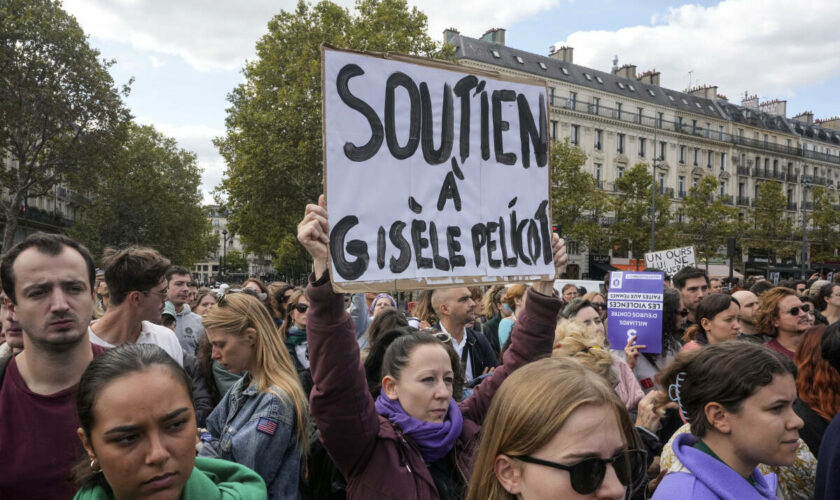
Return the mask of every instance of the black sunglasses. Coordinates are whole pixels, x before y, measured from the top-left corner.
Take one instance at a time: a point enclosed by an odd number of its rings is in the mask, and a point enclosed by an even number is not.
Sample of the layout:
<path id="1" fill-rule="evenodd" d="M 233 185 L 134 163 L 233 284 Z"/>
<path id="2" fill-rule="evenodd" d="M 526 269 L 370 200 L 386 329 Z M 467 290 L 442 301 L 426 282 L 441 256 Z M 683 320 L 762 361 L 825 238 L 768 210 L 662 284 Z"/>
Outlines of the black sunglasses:
<path id="1" fill-rule="evenodd" d="M 804 312 L 807 313 L 809 312 L 811 308 L 811 304 L 803 304 L 800 306 L 796 306 L 792 308 L 787 312 L 793 316 L 798 316 L 800 309 Z"/>
<path id="2" fill-rule="evenodd" d="M 590 305 L 594 308 L 599 310 L 603 310 L 606 309 L 607 306 L 606 305 L 601 303 L 596 303 L 594 302 Z"/>
<path id="3" fill-rule="evenodd" d="M 582 495 L 589 495 L 596 491 L 601 485 L 606 474 L 606 465 L 612 463 L 617 477 L 622 485 L 634 487 L 644 476 L 647 465 L 646 460 L 647 453 L 643 450 L 624 450 L 608 460 L 595 457 L 587 458 L 571 465 L 565 465 L 539 459 L 527 455 L 515 456 L 510 457 L 529 463 L 569 471 L 571 485 L 576 492 Z"/>
<path id="4" fill-rule="evenodd" d="M 310 306 L 304 303 L 298 303 L 294 305 L 294 309 L 300 313 L 303 313 L 307 311 L 309 307 Z"/>
<path id="5" fill-rule="evenodd" d="M 679 311 L 680 316 L 685 317 L 687 317 L 689 313 L 690 312 L 686 309 L 684 309 Z"/>

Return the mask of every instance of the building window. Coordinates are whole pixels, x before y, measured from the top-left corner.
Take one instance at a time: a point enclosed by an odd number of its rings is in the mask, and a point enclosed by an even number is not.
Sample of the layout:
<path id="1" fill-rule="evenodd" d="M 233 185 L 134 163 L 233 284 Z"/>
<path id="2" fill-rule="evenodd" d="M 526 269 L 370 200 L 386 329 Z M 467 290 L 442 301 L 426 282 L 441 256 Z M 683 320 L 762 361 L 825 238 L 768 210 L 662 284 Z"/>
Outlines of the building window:
<path id="1" fill-rule="evenodd" d="M 720 153 L 720 170 L 722 171 L 726 170 L 726 161 L 727 157 L 725 151 L 724 153 Z"/>
<path id="2" fill-rule="evenodd" d="M 726 194 L 726 183 L 725 181 L 721 181 L 720 186 L 720 197 L 723 198 Z"/>
<path id="3" fill-rule="evenodd" d="M 600 102 L 600 98 L 598 97 L 593 97 L 592 108 L 592 113 L 594 114 L 598 114 L 599 112 Z"/>
<path id="4" fill-rule="evenodd" d="M 595 178 L 600 188 L 601 179 L 602 175 L 602 164 L 600 163 L 596 163 L 594 164 L 595 170 Z"/>
<path id="5" fill-rule="evenodd" d="M 621 133 L 617 133 L 617 152 L 620 153 L 624 153 L 625 149 L 625 134 Z"/>
<path id="6" fill-rule="evenodd" d="M 659 190 L 660 194 L 664 194 L 665 186 L 664 188 L 665 182 L 665 174 L 663 173 L 659 173 Z"/>
<path id="7" fill-rule="evenodd" d="M 659 153 L 658 158 L 663 161 L 665 160 L 666 156 L 666 142 L 664 141 L 660 141 L 659 144 Z"/>
<path id="8" fill-rule="evenodd" d="M 685 163 L 686 159 L 686 146 L 682 145 L 679 148 L 679 162 L 683 164 Z"/>
<path id="9" fill-rule="evenodd" d="M 657 122 L 656 127 L 661 128 L 663 123 L 664 115 L 664 113 L 662 112 L 658 112 L 657 117 Z"/>
<path id="10" fill-rule="evenodd" d="M 685 177 L 683 176 L 679 176 L 678 181 L 678 190 L 680 197 L 684 197 L 685 193 Z"/>
<path id="11" fill-rule="evenodd" d="M 724 127 L 725 126 L 721 125 L 719 127 L 719 140 L 724 140 Z"/>
<path id="12" fill-rule="evenodd" d="M 683 122 L 683 117 L 679 116 L 677 116 L 677 128 L 679 132 L 682 132 Z"/>
<path id="13" fill-rule="evenodd" d="M 697 120 L 692 120 L 692 134 L 696 134 L 697 130 Z"/>
<path id="14" fill-rule="evenodd" d="M 624 167 L 620 166 L 618 167 L 617 168 L 617 179 L 619 179 L 623 177 L 624 173 Z"/>
<path id="15" fill-rule="evenodd" d="M 621 120 L 622 108 L 622 103 L 618 102 L 616 102 L 616 111 L 617 119 Z"/>
<path id="16" fill-rule="evenodd" d="M 713 151 L 709 150 L 707 153 L 707 167 L 710 168 L 713 166 Z"/>
<path id="17" fill-rule="evenodd" d="M 738 196 L 739 198 L 743 198 L 744 197 L 745 187 L 745 183 L 743 182 L 739 182 L 738 187 Z"/>
<path id="18" fill-rule="evenodd" d="M 697 166 L 699 163 L 699 157 L 700 149 L 698 148 L 694 148 L 693 163 L 694 166 Z"/>
<path id="19" fill-rule="evenodd" d="M 711 136 L 711 124 L 707 122 L 706 125 L 705 136 L 706 138 L 710 138 Z"/>
<path id="20" fill-rule="evenodd" d="M 574 145 L 578 145 L 579 143 L 579 125 L 576 125 L 572 124 L 571 127 L 571 132 L 570 136 L 571 144 Z"/>
<path id="21" fill-rule="evenodd" d="M 639 156 L 641 157 L 645 157 L 645 153 L 646 139 L 641 137 L 639 139 Z"/>
<path id="22" fill-rule="evenodd" d="M 603 131 L 600 129 L 595 129 L 594 132 L 594 146 L 596 150 L 602 150 L 602 141 Z"/>
<path id="23" fill-rule="evenodd" d="M 550 87 L 550 104 L 553 105 L 554 105 L 555 92 L 555 88 L 554 87 Z"/>
<path id="24" fill-rule="evenodd" d="M 551 123 L 551 135 L 552 139 L 556 140 L 557 138 L 557 129 L 558 123 L 556 120 L 552 120 Z"/>
<path id="25" fill-rule="evenodd" d="M 570 96 L 569 100 L 571 109 L 575 109 L 577 97 L 577 93 L 573 91 L 568 92 Z"/>
<path id="26" fill-rule="evenodd" d="M 642 107 L 638 107 L 638 114 L 637 123 L 641 124 L 642 123 L 643 113 L 643 109 Z"/>

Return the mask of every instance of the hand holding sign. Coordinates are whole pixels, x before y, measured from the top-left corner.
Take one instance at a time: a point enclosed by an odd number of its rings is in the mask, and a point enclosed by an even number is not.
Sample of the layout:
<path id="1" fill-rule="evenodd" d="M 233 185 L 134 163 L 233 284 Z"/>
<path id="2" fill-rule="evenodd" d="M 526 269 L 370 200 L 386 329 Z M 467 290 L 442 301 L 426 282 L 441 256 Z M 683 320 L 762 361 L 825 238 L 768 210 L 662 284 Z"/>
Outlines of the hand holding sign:
<path id="1" fill-rule="evenodd" d="M 635 369 L 639 355 L 641 350 L 646 348 L 646 345 L 636 345 L 635 342 L 637 338 L 636 331 L 632 329 L 628 331 L 629 338 L 624 350 L 625 350 L 626 362 L 631 369 Z"/>
<path id="2" fill-rule="evenodd" d="M 328 245 L 329 241 L 328 237 L 329 229 L 325 199 L 323 194 L 319 196 L 318 204 L 307 204 L 304 217 L 298 225 L 298 233 L 297 237 L 299 241 L 313 258 L 315 279 L 319 278 L 327 271 L 329 250 Z"/>
<path id="3" fill-rule="evenodd" d="M 532 287 L 539 293 L 550 296 L 553 292 L 554 279 L 560 276 L 563 272 L 568 262 L 568 258 L 565 246 L 565 241 L 559 237 L 556 233 L 552 234 L 551 244 L 555 274 L 551 279 L 535 282 Z"/>

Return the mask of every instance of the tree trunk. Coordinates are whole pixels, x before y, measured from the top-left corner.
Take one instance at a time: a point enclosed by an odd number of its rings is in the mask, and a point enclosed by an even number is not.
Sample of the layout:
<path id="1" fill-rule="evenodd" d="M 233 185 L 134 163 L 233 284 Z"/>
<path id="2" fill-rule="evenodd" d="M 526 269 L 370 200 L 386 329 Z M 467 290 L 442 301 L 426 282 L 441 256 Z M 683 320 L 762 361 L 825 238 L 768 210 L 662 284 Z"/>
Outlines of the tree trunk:
<path id="1" fill-rule="evenodd" d="M 14 194 L 5 211 L 5 224 L 3 236 L 3 241 L 2 252 L 6 252 L 13 246 L 20 212 L 20 207 L 25 197 L 19 192 Z"/>

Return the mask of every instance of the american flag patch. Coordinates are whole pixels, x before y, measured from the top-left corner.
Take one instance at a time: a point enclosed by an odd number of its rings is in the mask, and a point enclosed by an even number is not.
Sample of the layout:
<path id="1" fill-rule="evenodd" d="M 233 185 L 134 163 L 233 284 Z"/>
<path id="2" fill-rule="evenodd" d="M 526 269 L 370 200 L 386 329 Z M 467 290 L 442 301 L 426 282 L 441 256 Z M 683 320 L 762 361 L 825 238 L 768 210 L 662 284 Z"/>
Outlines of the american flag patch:
<path id="1" fill-rule="evenodd" d="M 276 432 L 278 423 L 270 418 L 261 417 L 258 421 L 257 428 L 258 431 L 266 434 L 272 436 Z"/>

